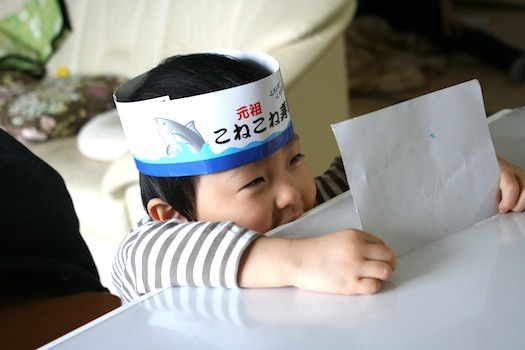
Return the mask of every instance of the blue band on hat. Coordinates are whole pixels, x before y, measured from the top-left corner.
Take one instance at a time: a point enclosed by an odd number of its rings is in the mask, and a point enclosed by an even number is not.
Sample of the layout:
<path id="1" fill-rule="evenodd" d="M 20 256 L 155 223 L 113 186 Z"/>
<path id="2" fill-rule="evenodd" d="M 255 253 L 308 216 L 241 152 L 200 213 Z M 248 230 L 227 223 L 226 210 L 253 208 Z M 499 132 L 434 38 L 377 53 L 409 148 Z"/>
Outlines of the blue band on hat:
<path id="1" fill-rule="evenodd" d="M 290 125 L 277 136 L 270 140 L 258 146 L 242 151 L 228 155 L 203 161 L 203 160 L 193 162 L 160 164 L 147 163 L 135 158 L 135 162 L 138 169 L 141 173 L 152 176 L 163 177 L 171 177 L 190 176 L 213 173 L 235 168 L 239 166 L 259 160 L 271 154 L 281 148 L 292 139 L 294 134 L 291 122 Z"/>

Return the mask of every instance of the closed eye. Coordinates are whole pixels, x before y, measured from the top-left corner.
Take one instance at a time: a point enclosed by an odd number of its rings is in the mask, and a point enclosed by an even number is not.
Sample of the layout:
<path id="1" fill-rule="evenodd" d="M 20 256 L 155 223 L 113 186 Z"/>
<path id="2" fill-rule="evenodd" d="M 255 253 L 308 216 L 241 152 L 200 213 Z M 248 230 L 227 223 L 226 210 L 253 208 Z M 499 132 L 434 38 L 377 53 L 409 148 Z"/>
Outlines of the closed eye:
<path id="1" fill-rule="evenodd" d="M 258 177 L 244 186 L 243 189 L 248 188 L 254 187 L 260 184 L 261 183 L 265 182 L 265 179 L 262 177 Z"/>
<path id="2" fill-rule="evenodd" d="M 290 165 L 296 164 L 298 162 L 303 159 L 304 159 L 304 154 L 300 153 L 296 155 L 290 160 Z"/>

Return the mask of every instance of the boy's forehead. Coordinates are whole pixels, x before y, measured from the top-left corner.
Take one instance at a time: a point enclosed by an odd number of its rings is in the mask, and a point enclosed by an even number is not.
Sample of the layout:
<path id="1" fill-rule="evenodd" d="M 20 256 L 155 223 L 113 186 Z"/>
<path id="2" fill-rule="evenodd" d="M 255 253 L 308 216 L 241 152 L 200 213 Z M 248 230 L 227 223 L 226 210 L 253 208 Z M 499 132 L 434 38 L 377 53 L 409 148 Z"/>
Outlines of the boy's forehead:
<path id="1" fill-rule="evenodd" d="M 286 151 L 294 146 L 299 143 L 299 136 L 294 133 L 293 137 L 284 145 L 273 153 L 263 158 L 253 162 L 245 164 L 235 168 L 229 170 L 234 176 L 247 171 L 255 169 L 262 166 L 269 161 L 269 158 L 276 153 Z"/>

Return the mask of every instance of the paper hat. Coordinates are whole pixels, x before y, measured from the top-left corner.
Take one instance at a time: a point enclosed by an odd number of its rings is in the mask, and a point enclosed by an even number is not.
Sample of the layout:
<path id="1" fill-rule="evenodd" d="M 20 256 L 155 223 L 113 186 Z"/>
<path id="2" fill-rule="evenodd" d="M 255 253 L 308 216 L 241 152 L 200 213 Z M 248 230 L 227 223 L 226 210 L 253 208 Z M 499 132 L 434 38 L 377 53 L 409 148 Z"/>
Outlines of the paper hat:
<path id="1" fill-rule="evenodd" d="M 294 136 L 278 62 L 270 56 L 262 53 L 222 49 L 209 52 L 233 57 L 239 60 L 253 62 L 269 70 L 269 75 L 254 82 L 218 91 L 183 98 L 171 99 L 167 96 L 132 102 L 130 98 L 146 77 L 145 73 L 120 86 L 114 93 L 114 99 L 128 144 L 139 171 L 147 175 L 169 177 L 207 174 L 230 169 L 264 158 L 286 144 Z"/>

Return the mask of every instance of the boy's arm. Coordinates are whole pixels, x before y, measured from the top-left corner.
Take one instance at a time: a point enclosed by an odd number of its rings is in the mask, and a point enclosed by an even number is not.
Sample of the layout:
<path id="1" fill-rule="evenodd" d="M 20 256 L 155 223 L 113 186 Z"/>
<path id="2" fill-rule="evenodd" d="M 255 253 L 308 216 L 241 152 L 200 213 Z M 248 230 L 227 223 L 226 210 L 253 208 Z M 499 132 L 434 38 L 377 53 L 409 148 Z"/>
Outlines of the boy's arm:
<path id="1" fill-rule="evenodd" d="M 147 292 L 159 288 L 184 285 L 222 287 L 270 287 L 293 286 L 313 291 L 350 294 L 355 293 L 373 293 L 379 289 L 382 282 L 389 279 L 396 265 L 394 254 L 382 241 L 367 233 L 355 230 L 344 230 L 320 237 L 303 239 L 270 238 L 262 236 L 253 231 L 240 228 L 231 222 L 216 223 L 202 222 L 181 223 L 174 220 L 164 222 L 148 222 L 138 227 L 126 237 L 118 250 L 113 267 L 113 280 L 122 298 L 127 301 L 134 299 Z"/>
<path id="2" fill-rule="evenodd" d="M 315 181 L 317 189 L 316 206 L 350 189 L 349 187 L 343 165 L 342 158 L 339 156 L 334 159 L 327 170 L 321 175 L 316 177 Z"/>
<path id="3" fill-rule="evenodd" d="M 251 243 L 244 253 L 240 263 L 238 284 L 242 287 L 273 287 L 294 286 L 302 289 L 319 292 L 346 294 L 368 294 L 378 292 L 383 282 L 389 280 L 396 267 L 396 259 L 392 250 L 386 246 L 384 242 L 371 234 L 358 230 L 348 229 L 317 237 L 301 239 L 293 239 L 269 237 L 262 237 Z"/>
<path id="4" fill-rule="evenodd" d="M 114 260 L 112 275 L 113 282 L 119 293 L 124 300 L 129 301 L 152 290 L 172 286 L 203 286 L 237 288 L 237 269 L 240 258 L 244 250 L 255 238 L 261 236 L 256 232 L 238 227 L 233 222 L 193 222 L 183 223 L 177 220 L 170 220 L 162 222 L 150 220 L 142 221 L 132 232 L 127 235 L 119 247 Z"/>
<path id="5" fill-rule="evenodd" d="M 525 170 L 510 162 L 503 158 L 498 156 L 498 161 L 501 175 L 500 176 L 500 202 L 498 208 L 501 214 L 509 211 L 520 212 L 525 210 Z"/>

